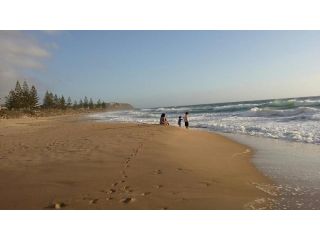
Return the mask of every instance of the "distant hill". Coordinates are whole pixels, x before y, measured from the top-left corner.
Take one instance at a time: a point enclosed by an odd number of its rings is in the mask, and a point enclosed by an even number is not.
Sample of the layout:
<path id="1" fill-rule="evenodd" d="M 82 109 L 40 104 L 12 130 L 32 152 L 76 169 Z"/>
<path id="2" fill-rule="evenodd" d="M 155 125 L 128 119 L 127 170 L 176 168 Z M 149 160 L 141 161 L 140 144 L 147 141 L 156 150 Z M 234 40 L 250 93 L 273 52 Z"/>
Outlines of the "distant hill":
<path id="1" fill-rule="evenodd" d="M 135 108 L 131 105 L 127 103 L 106 103 L 106 110 L 109 111 L 124 110 L 131 110 Z"/>

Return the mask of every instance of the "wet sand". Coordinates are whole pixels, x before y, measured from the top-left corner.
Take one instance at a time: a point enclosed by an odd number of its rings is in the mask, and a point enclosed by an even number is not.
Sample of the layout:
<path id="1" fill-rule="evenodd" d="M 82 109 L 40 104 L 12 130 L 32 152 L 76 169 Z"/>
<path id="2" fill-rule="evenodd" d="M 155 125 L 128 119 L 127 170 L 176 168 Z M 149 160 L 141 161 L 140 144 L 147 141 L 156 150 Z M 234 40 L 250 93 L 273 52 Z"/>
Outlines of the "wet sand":
<path id="1" fill-rule="evenodd" d="M 63 117 L 50 117 L 52 118 L 0 120 L 0 209 L 270 209 L 274 200 L 272 194 L 261 187 L 270 183 L 270 180 L 260 173 L 251 163 L 252 150 L 223 136 L 205 132 L 153 125 L 99 123 L 85 120 L 75 116 Z"/>
<path id="2" fill-rule="evenodd" d="M 319 176 L 320 172 L 320 160 L 319 162 L 320 150 L 319 145 L 307 143 L 291 142 L 278 139 L 272 139 L 242 135 L 223 134 L 230 138 L 245 144 L 255 149 L 255 153 L 252 160 L 255 166 L 269 178 L 273 180 L 272 188 L 277 190 L 278 200 L 274 207 L 277 209 L 290 210 L 320 210 L 320 180 Z"/>

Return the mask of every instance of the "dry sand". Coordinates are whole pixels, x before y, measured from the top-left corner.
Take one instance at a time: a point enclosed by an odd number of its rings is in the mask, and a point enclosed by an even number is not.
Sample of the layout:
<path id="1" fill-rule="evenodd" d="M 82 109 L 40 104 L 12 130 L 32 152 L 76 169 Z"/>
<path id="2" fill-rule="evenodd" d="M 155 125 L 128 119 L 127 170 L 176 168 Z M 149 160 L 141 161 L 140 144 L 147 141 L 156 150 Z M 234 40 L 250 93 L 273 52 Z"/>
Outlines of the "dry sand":
<path id="1" fill-rule="evenodd" d="M 250 162 L 252 152 L 249 148 L 218 135 L 204 132 L 152 125 L 116 124 L 99 123 L 81 119 L 73 116 L 31 119 L 0 120 L 0 209 L 176 209 L 230 209 L 271 208 L 270 195 L 263 187 L 270 181 L 256 170 Z"/>

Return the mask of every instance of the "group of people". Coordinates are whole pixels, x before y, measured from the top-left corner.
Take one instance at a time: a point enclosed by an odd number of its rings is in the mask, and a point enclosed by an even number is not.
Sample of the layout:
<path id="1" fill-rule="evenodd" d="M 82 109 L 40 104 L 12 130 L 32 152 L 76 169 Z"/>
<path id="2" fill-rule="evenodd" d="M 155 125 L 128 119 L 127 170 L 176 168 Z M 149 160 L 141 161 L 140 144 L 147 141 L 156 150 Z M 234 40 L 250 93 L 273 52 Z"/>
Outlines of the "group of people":
<path id="1" fill-rule="evenodd" d="M 180 128 L 182 124 L 182 120 L 184 121 L 186 129 L 187 128 L 189 128 L 189 121 L 188 117 L 189 113 L 187 112 L 185 112 L 183 119 L 182 116 L 179 116 L 178 120 L 178 124 Z M 165 113 L 162 113 L 160 119 L 160 125 L 167 125 L 168 127 L 169 123 L 167 120 L 166 115 Z"/>

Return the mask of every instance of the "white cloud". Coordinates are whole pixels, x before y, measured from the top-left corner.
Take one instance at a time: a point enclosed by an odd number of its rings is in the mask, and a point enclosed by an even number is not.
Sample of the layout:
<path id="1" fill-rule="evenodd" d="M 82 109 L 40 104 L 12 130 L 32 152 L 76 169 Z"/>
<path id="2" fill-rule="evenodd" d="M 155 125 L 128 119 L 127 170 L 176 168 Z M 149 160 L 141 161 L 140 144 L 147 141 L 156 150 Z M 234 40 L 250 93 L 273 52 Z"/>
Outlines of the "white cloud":
<path id="1" fill-rule="evenodd" d="M 0 97 L 3 98 L 14 85 L 16 81 L 24 79 L 23 71 L 33 69 L 41 69 L 43 66 L 43 61 L 49 57 L 50 55 L 49 51 L 44 47 L 34 38 L 26 32 L 16 31 L 0 31 Z"/>

